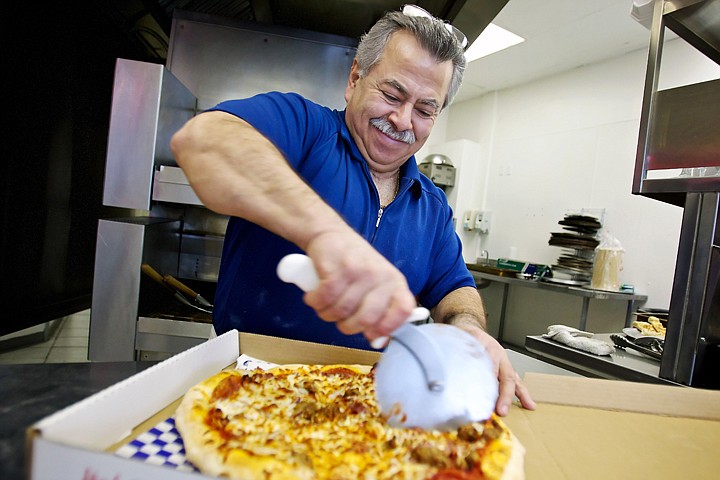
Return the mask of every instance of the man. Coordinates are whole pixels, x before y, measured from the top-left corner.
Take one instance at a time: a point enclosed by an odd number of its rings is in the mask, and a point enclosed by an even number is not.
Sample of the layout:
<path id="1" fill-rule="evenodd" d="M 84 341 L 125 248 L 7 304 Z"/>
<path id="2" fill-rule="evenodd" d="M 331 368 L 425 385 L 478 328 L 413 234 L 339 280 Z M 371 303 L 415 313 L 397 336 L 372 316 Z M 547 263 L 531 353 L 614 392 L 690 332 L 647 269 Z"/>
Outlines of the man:
<path id="1" fill-rule="evenodd" d="M 172 151 L 200 199 L 209 209 L 230 216 L 215 301 L 214 325 L 218 333 L 231 329 L 365 348 L 369 340 L 388 335 L 402 324 L 418 302 L 430 308 L 434 321 L 452 324 L 473 334 L 483 343 L 498 368 L 500 391 L 496 411 L 505 416 L 515 393 L 527 409 L 535 406 L 498 342 L 485 332 L 484 306 L 461 256 L 461 244 L 454 231 L 451 211 L 444 193 L 418 172 L 414 154 L 424 145 L 441 110 L 451 102 L 460 84 L 465 65 L 463 48 L 442 20 L 390 11 L 361 40 L 345 89 L 346 111 L 333 111 L 293 94 L 270 93 L 247 99 L 224 102 L 189 121 L 171 140 Z M 321 280 L 317 289 L 306 294 L 276 278 L 275 267 L 284 255 L 302 250 L 312 259 Z"/>

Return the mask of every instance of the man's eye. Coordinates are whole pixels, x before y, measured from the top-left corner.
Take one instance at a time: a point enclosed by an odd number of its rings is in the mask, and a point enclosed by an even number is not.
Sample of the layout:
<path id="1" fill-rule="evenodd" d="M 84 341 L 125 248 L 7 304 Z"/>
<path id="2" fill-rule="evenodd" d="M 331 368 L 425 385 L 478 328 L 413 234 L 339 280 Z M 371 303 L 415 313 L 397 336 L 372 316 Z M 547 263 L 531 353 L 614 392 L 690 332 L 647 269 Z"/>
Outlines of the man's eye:
<path id="1" fill-rule="evenodd" d="M 391 101 L 392 102 L 396 102 L 400 100 L 395 96 L 387 92 L 383 92 L 383 94 L 387 100 Z"/>
<path id="2" fill-rule="evenodd" d="M 430 118 L 434 115 L 434 111 L 430 111 L 422 109 L 417 109 L 418 114 L 422 117 L 425 118 Z"/>

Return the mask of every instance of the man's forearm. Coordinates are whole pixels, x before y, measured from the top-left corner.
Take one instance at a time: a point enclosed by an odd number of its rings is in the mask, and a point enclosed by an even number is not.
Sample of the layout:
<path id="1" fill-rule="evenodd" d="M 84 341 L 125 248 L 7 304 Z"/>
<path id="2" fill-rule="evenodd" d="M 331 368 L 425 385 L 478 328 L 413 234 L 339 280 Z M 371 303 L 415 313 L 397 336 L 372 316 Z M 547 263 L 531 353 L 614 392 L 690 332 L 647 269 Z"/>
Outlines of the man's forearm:
<path id="1" fill-rule="evenodd" d="M 476 289 L 472 287 L 463 287 L 448 293 L 432 311 L 433 318 L 436 322 L 451 324 L 457 326 L 474 326 L 486 331 L 486 315 L 482 300 Z"/>
<path id="2" fill-rule="evenodd" d="M 305 249 L 312 239 L 325 232 L 350 228 L 335 211 L 320 198 L 296 173 L 273 144 L 243 120 L 222 112 L 207 112 L 199 115 L 187 123 L 172 139 L 171 146 L 177 162 L 182 168 L 198 196 L 206 207 L 221 214 L 242 217 L 275 233 Z"/>

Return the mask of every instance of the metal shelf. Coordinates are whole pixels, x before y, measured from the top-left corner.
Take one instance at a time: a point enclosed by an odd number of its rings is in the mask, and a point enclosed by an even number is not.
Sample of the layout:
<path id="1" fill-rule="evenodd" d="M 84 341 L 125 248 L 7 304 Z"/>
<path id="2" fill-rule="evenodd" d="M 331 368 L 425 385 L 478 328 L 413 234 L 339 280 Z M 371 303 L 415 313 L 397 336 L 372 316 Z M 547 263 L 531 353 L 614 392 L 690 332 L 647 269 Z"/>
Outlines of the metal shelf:
<path id="1" fill-rule="evenodd" d="M 648 178 L 648 172 L 675 168 L 720 167 L 720 140 L 716 134 L 717 114 L 720 109 L 720 80 L 699 83 L 661 91 L 657 89 L 666 26 L 714 61 L 720 65 L 720 0 L 656 0 L 651 29 L 649 51 L 633 187 L 633 192 L 683 207 L 688 193 L 716 192 L 720 190 L 720 176 L 705 177 L 701 176 L 658 179 Z"/>
<path id="2" fill-rule="evenodd" d="M 718 113 L 720 109 L 720 80 L 713 80 L 661 91 L 657 91 L 665 27 L 670 29 L 714 62 L 720 64 L 720 0 L 655 0 L 651 28 L 649 51 L 632 192 L 682 207 L 684 211 L 670 306 L 668 328 L 660 371 L 661 378 L 686 385 L 720 389 L 720 382 L 716 374 L 720 366 L 720 236 L 720 176 L 693 175 L 659 179 L 648 178 L 648 172 L 656 172 L 674 168 L 707 172 L 710 167 L 720 167 L 720 139 L 717 135 Z"/>

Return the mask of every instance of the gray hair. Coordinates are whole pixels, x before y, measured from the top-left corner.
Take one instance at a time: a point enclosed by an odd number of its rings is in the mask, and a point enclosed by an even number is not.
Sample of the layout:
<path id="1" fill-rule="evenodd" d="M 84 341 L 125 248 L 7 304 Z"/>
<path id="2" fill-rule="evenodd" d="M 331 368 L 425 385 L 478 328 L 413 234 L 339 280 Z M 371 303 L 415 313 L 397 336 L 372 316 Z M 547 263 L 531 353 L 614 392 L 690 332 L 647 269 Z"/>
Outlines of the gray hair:
<path id="1" fill-rule="evenodd" d="M 446 99 L 442 106 L 443 109 L 452 102 L 461 84 L 466 62 L 463 48 L 453 33 L 448 30 L 444 22 L 440 19 L 406 15 L 397 11 L 386 13 L 360 40 L 355 57 L 358 64 L 360 78 L 365 77 L 373 66 L 380 61 L 389 37 L 397 31 L 404 30 L 412 34 L 426 51 L 433 55 L 438 62 L 452 61 L 453 72 Z"/>

